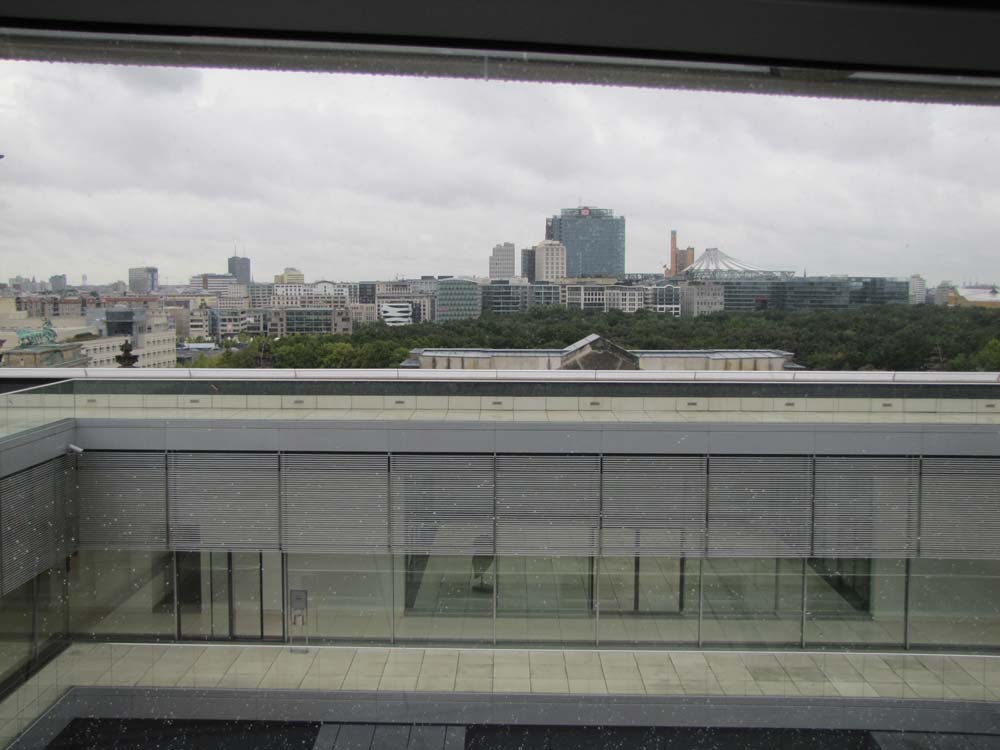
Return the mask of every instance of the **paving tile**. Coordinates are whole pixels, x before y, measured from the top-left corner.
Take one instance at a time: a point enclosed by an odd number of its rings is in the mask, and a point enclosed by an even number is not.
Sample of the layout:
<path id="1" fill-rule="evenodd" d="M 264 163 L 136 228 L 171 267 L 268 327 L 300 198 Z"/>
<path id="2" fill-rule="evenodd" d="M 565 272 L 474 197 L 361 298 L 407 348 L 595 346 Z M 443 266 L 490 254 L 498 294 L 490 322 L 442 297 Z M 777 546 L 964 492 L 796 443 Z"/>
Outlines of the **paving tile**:
<path id="1" fill-rule="evenodd" d="M 340 689 L 353 691 L 378 690 L 381 679 L 381 674 L 356 674 L 349 672 L 343 679 Z"/>
<path id="2" fill-rule="evenodd" d="M 417 679 L 415 675 L 411 676 L 395 675 L 383 675 L 378 685 L 378 690 L 383 691 L 411 691 L 416 689 Z"/>
<path id="3" fill-rule="evenodd" d="M 607 692 L 610 694 L 620 694 L 624 695 L 645 694 L 645 686 L 642 680 L 634 679 L 629 680 L 615 679 L 609 679 L 604 682 L 606 682 Z"/>
<path id="4" fill-rule="evenodd" d="M 564 678 L 538 678 L 532 677 L 530 681 L 531 693 L 569 693 L 568 679 Z"/>
<path id="5" fill-rule="evenodd" d="M 422 674 L 417 678 L 416 689 L 422 691 L 449 692 L 454 691 L 456 679 L 454 675 L 449 676 L 445 675 L 426 675 Z"/>
<path id="6" fill-rule="evenodd" d="M 495 677 L 493 681 L 493 692 L 502 694 L 505 693 L 531 693 L 531 681 L 527 678 L 499 678 Z"/>
<path id="7" fill-rule="evenodd" d="M 467 677 L 459 673 L 454 684 L 454 690 L 457 692 L 461 691 L 466 692 L 483 692 L 488 693 L 494 691 L 494 681 L 492 677 L 477 676 Z"/>
<path id="8" fill-rule="evenodd" d="M 604 679 L 575 679 L 571 678 L 568 680 L 569 692 L 572 694 L 591 694 L 595 695 L 606 694 L 609 692 Z"/>

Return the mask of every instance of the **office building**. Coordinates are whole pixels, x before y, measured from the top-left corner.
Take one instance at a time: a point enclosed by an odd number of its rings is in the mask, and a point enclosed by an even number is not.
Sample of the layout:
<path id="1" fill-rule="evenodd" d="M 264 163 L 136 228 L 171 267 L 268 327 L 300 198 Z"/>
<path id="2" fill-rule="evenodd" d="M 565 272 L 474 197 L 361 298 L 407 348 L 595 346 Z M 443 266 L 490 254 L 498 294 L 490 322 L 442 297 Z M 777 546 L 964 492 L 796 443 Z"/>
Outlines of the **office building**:
<path id="1" fill-rule="evenodd" d="M 567 249 L 562 243 L 552 240 L 544 240 L 533 248 L 534 260 L 533 278 L 529 279 L 534 283 L 554 282 L 567 277 Z"/>
<path id="2" fill-rule="evenodd" d="M 489 279 L 508 279 L 515 276 L 515 248 L 514 244 L 509 242 L 494 246 L 489 261 Z"/>
<path id="3" fill-rule="evenodd" d="M 234 276 L 239 284 L 248 285 L 252 282 L 251 261 L 249 257 L 233 256 L 228 258 L 228 274 Z"/>
<path id="4" fill-rule="evenodd" d="M 409 325 L 420 321 L 420 308 L 411 302 L 397 301 L 395 302 L 385 302 L 377 304 L 378 318 L 386 325 L 392 327 L 403 325 Z"/>
<path id="5" fill-rule="evenodd" d="M 236 277 L 231 274 L 202 273 L 190 277 L 189 284 L 192 288 L 202 291 L 209 294 L 221 294 L 227 287 L 238 284 Z"/>
<path id="6" fill-rule="evenodd" d="M 909 305 L 927 304 L 927 287 L 925 279 L 919 275 L 911 275 L 909 279 Z"/>
<path id="7" fill-rule="evenodd" d="M 352 331 L 352 322 L 347 308 L 301 308 L 290 307 L 263 311 L 267 320 L 267 334 L 273 337 L 300 334 L 312 335 L 323 334 L 349 335 Z"/>
<path id="8" fill-rule="evenodd" d="M 65 274 L 55 275 L 50 277 L 49 281 L 50 287 L 53 292 L 59 292 L 64 291 L 67 287 L 67 278 Z"/>
<path id="9" fill-rule="evenodd" d="M 582 207 L 562 210 L 560 214 L 547 219 L 545 239 L 562 242 L 566 249 L 566 276 L 573 277 L 610 276 L 615 277 L 625 274 L 625 217 L 615 217 L 611 209 Z"/>
<path id="10" fill-rule="evenodd" d="M 534 248 L 526 248 L 521 250 L 520 261 L 521 276 L 531 283 L 535 283 L 535 252 Z"/>
<path id="11" fill-rule="evenodd" d="M 681 314 L 681 288 L 677 285 L 665 283 L 659 283 L 655 285 L 643 286 L 644 298 L 643 308 L 657 313 L 668 314 L 678 318 Z"/>
<path id="12" fill-rule="evenodd" d="M 305 280 L 304 273 L 298 269 L 286 267 L 282 273 L 274 276 L 274 284 L 304 284 Z"/>
<path id="13" fill-rule="evenodd" d="M 435 320 L 441 322 L 445 321 L 478 318 L 482 311 L 482 295 L 480 283 L 470 279 L 450 278 L 438 280 L 438 291 L 436 297 Z"/>
<path id="14" fill-rule="evenodd" d="M 689 247 L 684 249 L 679 248 L 677 244 L 677 234 L 676 230 L 671 230 L 670 237 L 670 259 L 669 270 L 667 274 L 670 278 L 676 276 L 693 263 L 695 258 L 695 251 L 693 247 Z"/>
<path id="15" fill-rule="evenodd" d="M 138 267 L 129 269 L 128 289 L 131 294 L 147 294 L 159 290 L 158 271 L 157 267 Z"/>
<path id="16" fill-rule="evenodd" d="M 679 287 L 680 311 L 680 317 L 694 317 L 723 311 L 725 307 L 725 286 L 711 282 L 693 281 L 684 283 Z"/>
<path id="17" fill-rule="evenodd" d="M 498 279 L 481 286 L 482 304 L 482 314 L 487 315 L 506 315 L 525 311 L 528 307 L 531 287 L 525 279 Z"/>

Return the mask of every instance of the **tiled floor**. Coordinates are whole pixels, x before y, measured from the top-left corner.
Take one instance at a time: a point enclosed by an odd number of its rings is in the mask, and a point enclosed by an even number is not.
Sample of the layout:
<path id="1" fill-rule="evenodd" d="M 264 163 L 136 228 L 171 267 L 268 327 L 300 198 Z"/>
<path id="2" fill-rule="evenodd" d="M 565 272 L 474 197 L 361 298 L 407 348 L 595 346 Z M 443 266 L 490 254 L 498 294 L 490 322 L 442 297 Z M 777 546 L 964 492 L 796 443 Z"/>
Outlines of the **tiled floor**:
<path id="1" fill-rule="evenodd" d="M 661 695 L 749 695 L 914 698 L 1000 701 L 1000 657 L 982 656 L 855 653 L 663 651 L 537 650 L 313 647 L 302 651 L 284 646 L 238 645 L 148 645 L 76 643 L 0 705 L 0 747 L 8 742 L 54 702 L 67 687 L 76 685 L 274 689 Z"/>

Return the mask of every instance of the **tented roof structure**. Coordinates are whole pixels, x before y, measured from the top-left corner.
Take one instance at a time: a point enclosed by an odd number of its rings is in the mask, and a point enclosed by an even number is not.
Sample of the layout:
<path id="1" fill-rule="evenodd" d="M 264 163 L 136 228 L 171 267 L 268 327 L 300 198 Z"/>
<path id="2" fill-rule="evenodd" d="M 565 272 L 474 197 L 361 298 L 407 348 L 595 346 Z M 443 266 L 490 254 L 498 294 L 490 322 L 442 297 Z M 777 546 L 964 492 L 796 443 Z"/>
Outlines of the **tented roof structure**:
<path id="1" fill-rule="evenodd" d="M 682 270 L 679 274 L 688 278 L 703 279 L 750 278 L 786 278 L 792 276 L 792 272 L 772 271 L 749 265 L 723 252 L 717 248 L 707 248 L 693 263 Z"/>

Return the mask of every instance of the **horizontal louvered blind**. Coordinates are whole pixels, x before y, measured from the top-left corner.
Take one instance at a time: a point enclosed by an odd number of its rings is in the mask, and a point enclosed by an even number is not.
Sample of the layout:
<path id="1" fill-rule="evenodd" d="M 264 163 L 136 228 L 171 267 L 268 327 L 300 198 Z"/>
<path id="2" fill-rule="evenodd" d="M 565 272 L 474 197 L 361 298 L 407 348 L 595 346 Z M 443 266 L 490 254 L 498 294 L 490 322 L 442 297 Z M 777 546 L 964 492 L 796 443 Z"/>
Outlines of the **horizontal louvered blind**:
<path id="1" fill-rule="evenodd" d="M 493 459 L 492 455 L 414 455 L 403 454 L 391 456 L 391 543 L 394 551 L 416 554 L 460 555 L 493 554 L 493 504 L 494 500 Z"/>
<path id="2" fill-rule="evenodd" d="M 388 551 L 387 458 L 384 454 L 348 454 L 288 453 L 281 456 L 282 514 L 282 549 L 293 552 L 384 553 Z"/>
<path id="3" fill-rule="evenodd" d="M 168 486 L 169 536 L 171 548 L 178 550 L 223 549 L 279 549 L 279 511 L 278 456 L 273 453 L 213 452 L 209 453 L 170 453 L 168 461 Z"/>
<path id="4" fill-rule="evenodd" d="M 919 556 L 929 558 L 973 558 L 1000 559 L 1000 458 L 957 458 L 927 458 L 923 459 L 921 511 L 921 527 Z"/>
<path id="5" fill-rule="evenodd" d="M 810 458 L 797 456 L 746 457 L 740 456 L 712 456 L 709 465 L 708 554 L 713 557 L 807 557 L 810 553 L 812 475 Z"/>
<path id="6" fill-rule="evenodd" d="M 115 550 L 163 550 L 167 548 L 166 459 L 162 452 L 88 451 L 78 457 L 79 485 L 78 500 L 79 548 L 84 549 Z"/>
<path id="7" fill-rule="evenodd" d="M 4 595 L 11 592 L 61 561 L 66 556 L 66 524 L 65 517 L 66 495 L 72 483 L 72 458 L 60 457 L 0 479 L 0 530 L 0 574 L 2 581 L 0 589 Z"/>
<path id="8" fill-rule="evenodd" d="M 505 455 L 497 457 L 497 550 L 499 554 L 518 555 L 570 555 L 589 556 L 597 553 L 598 522 L 600 503 L 600 460 L 598 456 Z"/>
<path id="9" fill-rule="evenodd" d="M 605 456 L 603 466 L 602 555 L 668 555 L 699 554 L 704 550 L 706 459 L 701 456 Z"/>
<path id="10" fill-rule="evenodd" d="M 913 557 L 916 550 L 917 516 L 919 484 L 919 462 L 916 458 L 896 457 L 817 457 L 816 462 L 814 526 L 814 556 L 821 557 L 901 558 Z"/>

